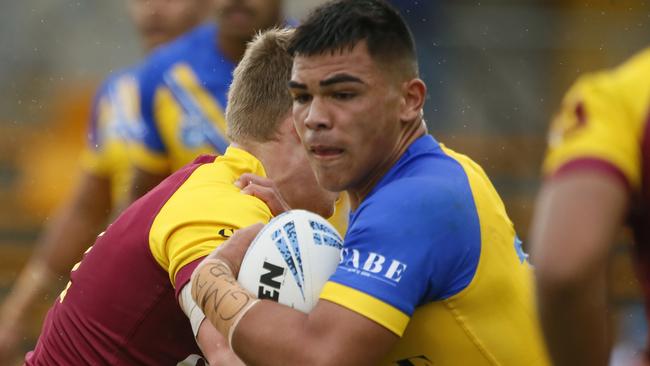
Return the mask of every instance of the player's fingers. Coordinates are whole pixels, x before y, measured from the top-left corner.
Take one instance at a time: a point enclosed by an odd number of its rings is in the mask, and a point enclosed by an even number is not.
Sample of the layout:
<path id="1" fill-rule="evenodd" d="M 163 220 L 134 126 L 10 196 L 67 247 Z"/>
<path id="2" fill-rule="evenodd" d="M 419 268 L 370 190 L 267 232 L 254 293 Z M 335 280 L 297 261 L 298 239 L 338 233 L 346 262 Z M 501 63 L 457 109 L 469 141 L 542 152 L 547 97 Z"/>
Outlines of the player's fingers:
<path id="1" fill-rule="evenodd" d="M 243 173 L 238 179 L 235 183 L 241 190 L 251 184 L 256 184 L 262 186 L 275 188 L 275 184 L 271 179 L 263 177 L 250 173 Z"/>
<path id="2" fill-rule="evenodd" d="M 264 223 L 257 223 L 241 229 L 235 231 L 233 235 L 229 240 L 230 241 L 236 240 L 237 244 L 244 243 L 247 248 L 250 243 L 264 226 Z"/>
<path id="3" fill-rule="evenodd" d="M 273 215 L 276 216 L 288 210 L 289 208 L 288 206 L 277 190 L 272 187 L 268 187 L 262 186 L 253 183 L 248 185 L 243 189 L 242 188 L 242 193 L 248 194 L 256 197 L 260 199 L 267 204 Z"/>

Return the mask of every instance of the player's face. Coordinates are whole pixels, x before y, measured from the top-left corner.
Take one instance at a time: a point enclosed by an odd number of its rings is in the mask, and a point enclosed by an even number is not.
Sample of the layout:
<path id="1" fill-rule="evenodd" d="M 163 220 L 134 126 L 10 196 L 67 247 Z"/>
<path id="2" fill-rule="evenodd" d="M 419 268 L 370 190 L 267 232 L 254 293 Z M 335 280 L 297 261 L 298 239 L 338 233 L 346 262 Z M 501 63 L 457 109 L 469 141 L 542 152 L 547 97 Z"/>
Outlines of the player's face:
<path id="1" fill-rule="evenodd" d="M 250 39 L 257 31 L 268 28 L 272 26 L 281 20 L 282 4 L 282 0 L 213 0 L 216 14 L 216 19 L 219 26 L 219 31 L 236 38 L 245 39 Z"/>
<path id="2" fill-rule="evenodd" d="M 146 48 L 151 49 L 164 43 L 168 42 L 189 30 L 201 22 L 209 11 L 211 4 L 210 0 L 128 0 L 129 12 L 138 30 L 142 37 Z"/>
<path id="3" fill-rule="evenodd" d="M 326 190 L 319 185 L 313 171 L 310 167 L 307 155 L 295 130 L 292 117 L 289 115 L 279 127 L 278 139 L 273 148 L 265 159 L 265 167 L 269 176 L 273 175 L 273 180 L 281 194 L 290 207 L 304 209 L 317 213 L 326 218 L 333 214 L 334 204 L 338 194 Z"/>
<path id="4" fill-rule="evenodd" d="M 305 57 L 298 55 L 294 60 L 290 89 L 294 99 L 293 112 L 296 129 L 302 140 L 320 184 L 332 191 L 362 192 L 374 184 L 390 167 L 399 148 L 400 127 L 401 84 L 390 77 L 389 71 L 382 70 L 379 63 L 373 61 L 368 53 L 365 41 L 361 41 L 350 51 L 337 52 Z"/>

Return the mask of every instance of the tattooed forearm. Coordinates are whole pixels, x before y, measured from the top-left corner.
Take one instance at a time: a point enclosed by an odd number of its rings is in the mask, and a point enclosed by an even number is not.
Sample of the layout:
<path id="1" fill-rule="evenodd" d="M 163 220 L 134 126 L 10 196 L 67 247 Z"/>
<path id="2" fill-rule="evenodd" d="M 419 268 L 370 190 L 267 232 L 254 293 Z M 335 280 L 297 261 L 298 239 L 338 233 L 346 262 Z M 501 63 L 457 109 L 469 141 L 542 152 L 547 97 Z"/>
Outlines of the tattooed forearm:
<path id="1" fill-rule="evenodd" d="M 209 260 L 199 268 L 192 282 L 192 296 L 196 302 L 203 311 L 205 315 L 217 329 L 221 333 L 229 338 L 232 336 L 232 332 L 238 321 L 243 315 L 257 300 L 249 293 L 238 284 L 229 267 L 222 260 Z"/>

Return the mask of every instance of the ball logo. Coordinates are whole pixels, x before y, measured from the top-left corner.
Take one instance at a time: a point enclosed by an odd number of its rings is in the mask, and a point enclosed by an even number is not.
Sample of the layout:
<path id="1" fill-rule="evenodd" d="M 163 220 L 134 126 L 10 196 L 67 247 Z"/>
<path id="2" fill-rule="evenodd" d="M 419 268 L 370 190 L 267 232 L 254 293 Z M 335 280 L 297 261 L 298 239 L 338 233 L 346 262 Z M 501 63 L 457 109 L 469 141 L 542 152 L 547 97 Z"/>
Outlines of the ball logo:
<path id="1" fill-rule="evenodd" d="M 304 288 L 304 273 L 302 265 L 302 259 L 298 242 L 294 221 L 288 221 L 282 228 L 277 230 L 272 233 L 271 237 L 281 254 L 300 290 L 303 300 L 305 299 Z"/>
<path id="2" fill-rule="evenodd" d="M 319 300 L 320 293 L 324 285 L 336 270 L 343 241 L 333 227 L 323 218 L 314 213 L 303 210 L 290 210 L 272 219 L 258 234 L 244 256 L 238 278 L 239 283 L 246 289 L 256 294 L 258 298 L 271 300 L 306 313 L 312 309 Z"/>
<path id="3" fill-rule="evenodd" d="M 318 245 L 325 245 L 333 247 L 338 249 L 342 249 L 343 245 L 339 235 L 334 231 L 330 228 L 322 224 L 312 220 L 309 220 L 310 227 L 313 231 L 313 235 L 314 243 Z"/>
<path id="4" fill-rule="evenodd" d="M 260 284 L 258 288 L 258 299 L 269 299 L 278 302 L 282 281 L 278 281 L 277 278 L 280 277 L 284 278 L 284 268 L 265 261 L 262 266 L 266 271 L 261 275 L 259 280 Z"/>

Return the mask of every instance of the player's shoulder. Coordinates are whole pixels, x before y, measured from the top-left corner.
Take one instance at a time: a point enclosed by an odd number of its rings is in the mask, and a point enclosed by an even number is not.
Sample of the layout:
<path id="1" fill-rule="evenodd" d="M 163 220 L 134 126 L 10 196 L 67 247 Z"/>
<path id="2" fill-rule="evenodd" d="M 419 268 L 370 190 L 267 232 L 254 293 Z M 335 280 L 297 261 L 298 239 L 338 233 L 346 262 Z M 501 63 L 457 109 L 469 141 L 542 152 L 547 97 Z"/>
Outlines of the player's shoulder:
<path id="1" fill-rule="evenodd" d="M 190 203 L 192 207 L 195 202 L 202 202 L 202 206 L 233 206 L 227 210 L 237 210 L 241 207 L 245 210 L 249 203 L 261 204 L 266 207 L 261 200 L 254 196 L 242 194 L 240 190 L 233 182 L 244 172 L 252 172 L 259 175 L 261 171 L 261 163 L 248 157 L 242 152 L 235 149 L 228 149 L 225 155 L 218 156 L 204 155 L 197 158 L 185 168 L 189 174 L 175 194 L 184 197 L 178 201 L 183 204 Z M 205 200 L 209 197 L 215 198 Z"/>
<path id="2" fill-rule="evenodd" d="M 216 32 L 216 25 L 211 23 L 207 23 L 198 26 L 187 33 L 168 43 L 160 46 L 156 49 L 146 58 L 142 62 L 137 69 L 137 74 L 140 82 L 145 87 L 150 83 L 155 83 L 161 80 L 166 70 L 178 63 L 186 61 L 192 58 L 201 47 L 207 47 L 202 43 L 207 43 L 208 40 L 214 40 Z"/>
<path id="3" fill-rule="evenodd" d="M 389 216 L 395 219 L 406 220 L 427 221 L 427 218 L 434 219 L 438 216 L 445 216 L 449 219 L 462 216 L 465 212 L 472 215 L 475 211 L 467 173 L 461 162 L 445 153 L 436 143 L 437 147 L 424 150 L 404 160 L 386 177 L 386 181 L 381 183 L 362 204 L 360 208 L 377 213 L 383 212 L 382 216 Z"/>
<path id="4" fill-rule="evenodd" d="M 128 78 L 135 78 L 139 66 L 140 65 L 136 63 L 120 69 L 110 71 L 109 73 L 99 85 L 95 93 L 97 97 L 107 94 L 113 86 L 121 80 Z"/>
<path id="5" fill-rule="evenodd" d="M 650 76 L 650 47 L 639 52 L 620 64 L 614 67 L 585 73 L 580 76 L 572 86 L 568 94 L 569 98 L 573 94 L 575 98 L 582 99 L 589 99 L 593 97 L 597 98 L 606 95 L 615 95 L 624 98 L 629 95 L 631 99 L 638 98 L 639 94 L 647 94 L 650 90 L 650 83 L 646 83 Z"/>
<path id="6" fill-rule="evenodd" d="M 639 75 L 650 75 L 650 47 L 639 52 L 611 71 L 614 76 L 623 80 L 633 79 L 637 81 L 646 80 L 647 82 L 647 78 L 640 78 Z"/>

